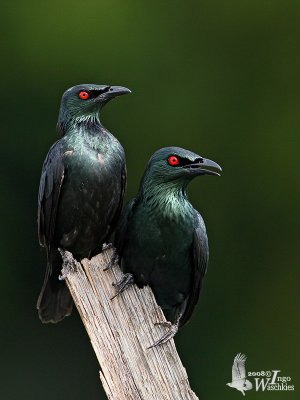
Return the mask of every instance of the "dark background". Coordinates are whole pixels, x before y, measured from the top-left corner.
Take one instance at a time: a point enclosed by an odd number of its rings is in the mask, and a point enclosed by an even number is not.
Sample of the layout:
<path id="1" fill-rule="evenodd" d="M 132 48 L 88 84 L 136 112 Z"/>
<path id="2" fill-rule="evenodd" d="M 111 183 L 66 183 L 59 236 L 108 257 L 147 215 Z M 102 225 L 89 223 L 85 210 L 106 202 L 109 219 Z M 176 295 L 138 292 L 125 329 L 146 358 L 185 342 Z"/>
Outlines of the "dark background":
<path id="1" fill-rule="evenodd" d="M 204 400 L 241 398 L 242 394 L 224 385 L 231 380 L 231 367 L 234 356 L 239 352 L 247 354 L 247 371 L 279 369 L 297 385 L 295 392 L 257 393 L 253 390 L 245 395 L 258 399 L 295 399 L 300 390 L 299 373 L 299 245 L 299 75 L 300 5 L 298 1 L 262 0 L 240 1 L 156 1 L 146 2 L 113 0 L 109 1 L 52 1 L 2 2 L 1 43 L 2 47 L 1 68 L 1 235 L 1 349 L 0 396 L 2 400 L 104 399 L 99 382 L 97 362 L 77 313 L 58 325 L 41 325 L 34 307 L 44 276 L 45 256 L 38 246 L 36 227 L 37 193 L 42 162 L 50 146 L 58 137 L 55 128 L 61 94 L 70 86 L 81 83 L 115 84 L 130 87 L 134 93 L 109 104 L 102 112 L 102 122 L 121 141 L 126 150 L 129 176 L 127 199 L 134 195 L 146 163 L 153 152 L 163 146 L 176 145 L 192 150 L 221 164 L 224 172 L 222 178 L 202 177 L 190 184 L 190 199 L 206 220 L 210 241 L 211 259 L 201 299 L 191 322 L 176 336 L 176 343 L 194 390 Z"/>

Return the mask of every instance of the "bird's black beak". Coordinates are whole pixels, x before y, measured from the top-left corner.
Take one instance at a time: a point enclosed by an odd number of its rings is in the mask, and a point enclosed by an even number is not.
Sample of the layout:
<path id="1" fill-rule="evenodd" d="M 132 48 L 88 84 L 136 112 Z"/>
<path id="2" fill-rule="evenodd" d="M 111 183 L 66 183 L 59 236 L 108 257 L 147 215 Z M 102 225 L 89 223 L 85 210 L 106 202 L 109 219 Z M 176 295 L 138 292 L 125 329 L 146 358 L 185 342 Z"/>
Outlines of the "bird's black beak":
<path id="1" fill-rule="evenodd" d="M 94 99 L 94 104 L 98 107 L 103 108 L 108 102 L 116 97 L 126 94 L 132 93 L 131 92 L 128 88 L 120 86 L 104 86 L 100 91 L 99 95 Z"/>
<path id="2" fill-rule="evenodd" d="M 102 95 L 105 99 L 109 100 L 115 97 L 131 93 L 131 90 L 125 87 L 119 86 L 110 86 L 106 92 Z"/>
<path id="3" fill-rule="evenodd" d="M 193 163 L 184 166 L 187 170 L 188 168 L 191 173 L 199 174 L 197 175 L 205 174 L 217 176 L 220 176 L 220 172 L 223 170 L 222 169 L 217 163 L 211 160 L 200 157 L 199 159 L 198 159 Z M 218 172 L 206 168 L 211 168 L 217 170 Z"/>

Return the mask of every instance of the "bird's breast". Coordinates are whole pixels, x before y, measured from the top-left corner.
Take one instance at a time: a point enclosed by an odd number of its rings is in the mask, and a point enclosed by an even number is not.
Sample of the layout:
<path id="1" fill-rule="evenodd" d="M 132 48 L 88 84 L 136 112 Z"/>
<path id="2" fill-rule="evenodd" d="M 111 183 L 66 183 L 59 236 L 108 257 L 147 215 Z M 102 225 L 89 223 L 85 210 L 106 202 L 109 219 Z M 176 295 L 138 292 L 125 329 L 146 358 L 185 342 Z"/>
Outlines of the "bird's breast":
<path id="1" fill-rule="evenodd" d="M 121 177 L 125 162 L 118 153 L 113 157 L 109 154 L 83 146 L 73 146 L 65 150 L 64 155 L 64 168 L 65 166 L 64 178 L 61 190 L 55 235 L 59 245 L 78 254 L 88 256 L 88 250 L 99 245 L 105 240 L 110 228 L 110 226 L 121 201 Z"/>

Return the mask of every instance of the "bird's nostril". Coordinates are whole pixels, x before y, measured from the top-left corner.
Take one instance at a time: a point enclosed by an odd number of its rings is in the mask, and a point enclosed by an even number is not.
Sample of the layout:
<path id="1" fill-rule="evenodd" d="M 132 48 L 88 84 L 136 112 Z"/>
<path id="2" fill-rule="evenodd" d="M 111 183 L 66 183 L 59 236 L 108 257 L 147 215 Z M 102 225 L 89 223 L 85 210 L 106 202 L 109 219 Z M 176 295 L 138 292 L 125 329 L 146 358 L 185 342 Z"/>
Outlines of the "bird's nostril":
<path id="1" fill-rule="evenodd" d="M 107 86 L 99 90 L 100 94 L 106 93 L 107 92 L 111 90 L 112 90 L 110 86 Z"/>

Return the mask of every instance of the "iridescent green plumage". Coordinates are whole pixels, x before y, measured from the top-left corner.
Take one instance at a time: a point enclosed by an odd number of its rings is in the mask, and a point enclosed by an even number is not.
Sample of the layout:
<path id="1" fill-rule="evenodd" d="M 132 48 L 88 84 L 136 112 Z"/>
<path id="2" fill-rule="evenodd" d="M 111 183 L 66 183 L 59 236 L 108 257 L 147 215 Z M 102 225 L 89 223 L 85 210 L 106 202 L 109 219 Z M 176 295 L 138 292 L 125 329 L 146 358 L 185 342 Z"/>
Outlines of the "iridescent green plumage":
<path id="1" fill-rule="evenodd" d="M 137 196 L 129 203 L 124 212 L 116 233 L 115 243 L 120 257 L 121 268 L 126 273 L 131 273 L 139 286 L 150 285 L 158 303 L 161 307 L 167 319 L 173 323 L 173 331 L 162 339 L 159 344 L 164 342 L 175 334 L 178 326 L 184 325 L 190 318 L 198 299 L 203 278 L 207 269 L 208 259 L 208 242 L 205 226 L 201 216 L 188 200 L 186 190 L 188 184 L 194 177 L 205 174 L 218 175 L 217 173 L 205 168 L 210 167 L 220 170 L 219 165 L 187 150 L 176 147 L 169 147 L 157 151 L 150 160 L 141 183 Z M 175 155 L 177 165 L 170 165 L 169 161 Z"/>
<path id="2" fill-rule="evenodd" d="M 47 269 L 44 284 L 37 305 L 40 318 L 43 322 L 58 322 L 72 312 L 72 300 L 64 282 L 58 280 L 62 262 L 58 247 L 72 252 L 77 259 L 89 257 L 97 250 L 101 249 L 102 245 L 109 237 L 115 225 L 121 210 L 126 181 L 126 171 L 124 150 L 116 138 L 105 129 L 99 119 L 99 109 L 113 97 L 130 92 L 127 88 L 95 85 L 77 85 L 66 91 L 62 98 L 58 123 L 58 127 L 63 137 L 52 146 L 44 162 L 39 189 L 38 224 L 40 245 L 47 249 Z M 82 92 L 88 93 L 87 99 L 79 98 Z"/>

